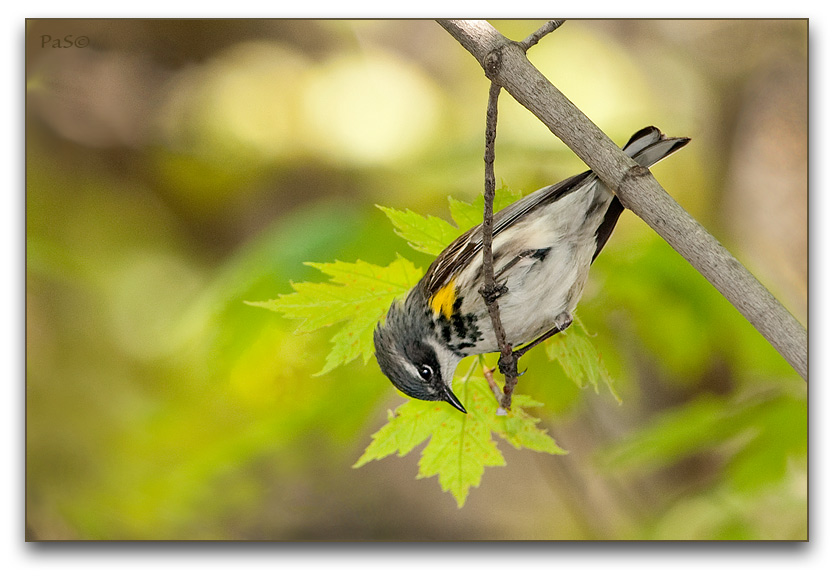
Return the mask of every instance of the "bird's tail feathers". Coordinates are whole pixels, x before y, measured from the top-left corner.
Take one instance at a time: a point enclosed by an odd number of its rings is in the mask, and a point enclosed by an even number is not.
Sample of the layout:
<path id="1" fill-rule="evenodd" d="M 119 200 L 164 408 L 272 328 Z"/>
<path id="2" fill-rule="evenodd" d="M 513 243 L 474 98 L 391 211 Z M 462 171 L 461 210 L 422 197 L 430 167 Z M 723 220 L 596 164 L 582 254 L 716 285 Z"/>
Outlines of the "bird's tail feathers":
<path id="1" fill-rule="evenodd" d="M 635 133 L 623 148 L 624 152 L 631 156 L 640 165 L 649 167 L 687 144 L 691 140 L 687 138 L 667 138 L 657 127 L 649 126 Z M 624 208 L 618 197 L 614 196 L 596 233 L 597 247 L 592 259 L 595 260 L 609 238 Z"/>
<path id="2" fill-rule="evenodd" d="M 657 127 L 649 126 L 635 133 L 623 148 L 624 152 L 629 155 L 640 165 L 649 167 L 686 145 L 691 140 L 686 137 L 682 138 L 666 137 Z"/>

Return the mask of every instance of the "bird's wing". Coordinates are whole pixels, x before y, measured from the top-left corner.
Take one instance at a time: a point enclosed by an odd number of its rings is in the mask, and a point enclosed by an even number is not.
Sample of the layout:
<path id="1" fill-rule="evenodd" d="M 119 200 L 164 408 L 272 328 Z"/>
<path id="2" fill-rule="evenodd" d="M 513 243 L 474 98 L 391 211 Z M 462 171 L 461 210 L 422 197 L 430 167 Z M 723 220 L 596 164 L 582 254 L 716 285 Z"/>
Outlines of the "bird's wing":
<path id="1" fill-rule="evenodd" d="M 463 234 L 448 246 L 436 259 L 429 268 L 424 277 L 426 291 L 431 295 L 446 285 L 456 272 L 460 272 L 464 267 L 482 251 L 483 245 L 482 223 Z M 529 195 L 514 203 L 495 214 L 493 224 L 493 238 L 497 237 L 500 233 L 521 220 L 531 212 L 542 205 L 551 203 L 583 184 L 586 179 L 595 179 L 589 169 L 585 172 L 566 179 L 554 185 L 548 186 Z"/>

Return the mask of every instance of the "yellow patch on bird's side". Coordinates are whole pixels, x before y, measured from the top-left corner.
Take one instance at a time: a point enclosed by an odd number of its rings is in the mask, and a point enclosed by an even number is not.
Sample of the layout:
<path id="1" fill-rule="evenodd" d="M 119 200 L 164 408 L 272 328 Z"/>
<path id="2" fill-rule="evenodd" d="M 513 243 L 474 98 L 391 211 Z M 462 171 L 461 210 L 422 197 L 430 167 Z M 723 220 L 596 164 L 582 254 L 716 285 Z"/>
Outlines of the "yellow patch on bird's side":
<path id="1" fill-rule="evenodd" d="M 457 295 L 454 279 L 439 290 L 431 297 L 430 306 L 436 315 L 443 314 L 448 320 L 453 315 L 453 308 Z"/>

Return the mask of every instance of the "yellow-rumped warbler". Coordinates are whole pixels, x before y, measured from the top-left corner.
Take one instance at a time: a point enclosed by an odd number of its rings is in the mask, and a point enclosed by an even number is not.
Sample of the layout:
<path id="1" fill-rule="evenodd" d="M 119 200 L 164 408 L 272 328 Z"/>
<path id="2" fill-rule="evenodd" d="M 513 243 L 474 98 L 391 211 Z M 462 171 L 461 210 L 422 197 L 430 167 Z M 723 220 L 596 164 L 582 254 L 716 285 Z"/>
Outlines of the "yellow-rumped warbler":
<path id="1" fill-rule="evenodd" d="M 510 344 L 518 345 L 530 342 L 549 332 L 559 332 L 569 326 L 589 273 L 590 266 L 608 239 L 624 206 L 591 170 L 553 185 L 536 191 L 495 214 L 493 226 L 493 249 L 496 284 L 506 288 L 498 299 L 501 321 Z M 465 414 L 465 409 L 450 388 L 455 370 L 462 357 L 498 351 L 491 320 L 480 291 L 483 285 L 482 226 L 478 225 L 459 237 L 440 254 L 403 302 L 394 301 L 383 324 L 377 325 L 374 335 L 376 357 L 382 371 L 400 391 L 413 398 L 447 402 Z M 666 138 L 656 127 L 648 127 L 634 134 L 623 149 L 640 165 L 648 167 L 687 144 L 689 138 Z"/>

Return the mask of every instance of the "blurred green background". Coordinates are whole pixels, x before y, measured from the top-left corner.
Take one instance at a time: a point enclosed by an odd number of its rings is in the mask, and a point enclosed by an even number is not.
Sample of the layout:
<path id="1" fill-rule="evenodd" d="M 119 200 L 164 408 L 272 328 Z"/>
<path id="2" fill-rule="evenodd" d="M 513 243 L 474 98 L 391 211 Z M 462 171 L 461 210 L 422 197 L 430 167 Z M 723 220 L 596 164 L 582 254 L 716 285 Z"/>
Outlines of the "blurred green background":
<path id="1" fill-rule="evenodd" d="M 547 404 L 537 414 L 569 456 L 540 455 L 499 444 L 509 465 L 488 470 L 461 510 L 434 480 L 416 480 L 418 453 L 350 468 L 401 398 L 373 364 L 355 363 L 314 379 L 329 348 L 329 333 L 295 334 L 295 322 L 245 304 L 290 292 L 290 281 L 323 280 L 304 261 L 362 260 L 386 265 L 399 253 L 424 267 L 431 260 L 404 245 L 374 203 L 448 217 L 447 195 L 470 200 L 483 189 L 483 130 L 488 83 L 474 59 L 432 21 L 178 20 L 28 20 L 26 39 L 26 432 L 27 539 L 434 540 L 523 539 L 805 539 L 807 535 L 807 386 L 752 327 L 696 272 L 634 215 L 625 215 L 594 268 L 578 313 L 593 335 L 624 401 L 573 386 L 542 352 L 532 352 L 519 389 Z M 570 21 L 530 51 L 530 60 L 617 143 L 649 123 L 694 142 L 653 170 L 666 189 L 746 265 L 801 321 L 807 325 L 807 225 L 808 31 L 807 20 L 594 21 Z M 499 107 L 496 174 L 511 189 L 528 192 L 585 169 L 581 161 L 505 93 Z M 512 39 L 522 39 L 543 21 L 497 21 L 492 24 Z"/>

